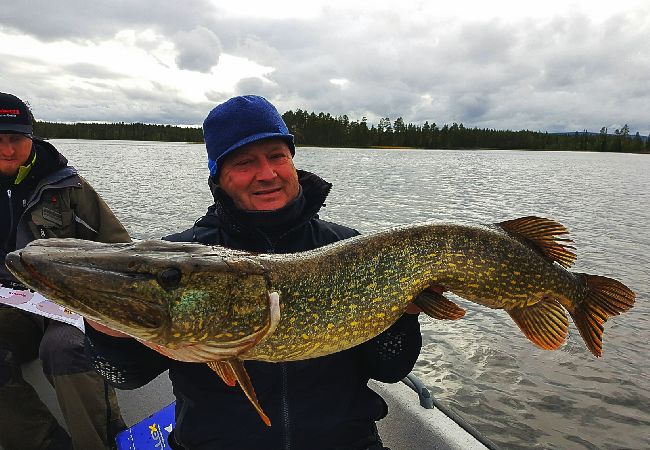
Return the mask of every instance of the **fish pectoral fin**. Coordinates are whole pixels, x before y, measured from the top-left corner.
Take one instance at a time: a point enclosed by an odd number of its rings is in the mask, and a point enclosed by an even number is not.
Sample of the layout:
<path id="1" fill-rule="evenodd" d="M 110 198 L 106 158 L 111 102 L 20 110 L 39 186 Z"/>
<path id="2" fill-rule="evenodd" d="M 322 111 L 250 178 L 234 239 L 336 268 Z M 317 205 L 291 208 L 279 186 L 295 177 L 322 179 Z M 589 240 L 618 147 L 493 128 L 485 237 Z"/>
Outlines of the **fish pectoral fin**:
<path id="1" fill-rule="evenodd" d="M 221 362 L 230 367 L 229 369 L 234 376 L 244 393 L 260 416 L 263 421 L 267 426 L 271 426 L 270 420 L 263 410 L 257 398 L 256 394 L 249 376 L 242 360 L 233 358 Z"/>
<path id="2" fill-rule="evenodd" d="M 207 363 L 208 367 L 218 374 L 221 379 L 229 386 L 233 387 L 236 385 L 237 379 L 235 374 L 230 364 L 226 361 L 213 361 Z"/>
<path id="3" fill-rule="evenodd" d="M 565 268 L 571 267 L 576 259 L 575 248 L 571 245 L 573 242 L 571 239 L 558 237 L 564 235 L 568 235 L 569 231 L 565 226 L 555 221 L 549 219 L 532 216 L 528 216 L 512 220 L 501 222 L 496 225 L 512 235 L 523 241 L 549 259 L 558 263 Z"/>
<path id="4" fill-rule="evenodd" d="M 545 299 L 531 306 L 519 307 L 506 310 L 528 339 L 541 348 L 547 350 L 554 350 L 559 348 L 564 342 L 568 333 L 568 317 L 565 310 L 558 301 L 551 299 Z"/>
<path id="5" fill-rule="evenodd" d="M 443 294 L 429 289 L 424 289 L 412 302 L 421 308 L 424 313 L 435 319 L 448 320 L 457 320 L 461 318 L 465 315 L 466 311 L 455 303 L 446 298 Z"/>

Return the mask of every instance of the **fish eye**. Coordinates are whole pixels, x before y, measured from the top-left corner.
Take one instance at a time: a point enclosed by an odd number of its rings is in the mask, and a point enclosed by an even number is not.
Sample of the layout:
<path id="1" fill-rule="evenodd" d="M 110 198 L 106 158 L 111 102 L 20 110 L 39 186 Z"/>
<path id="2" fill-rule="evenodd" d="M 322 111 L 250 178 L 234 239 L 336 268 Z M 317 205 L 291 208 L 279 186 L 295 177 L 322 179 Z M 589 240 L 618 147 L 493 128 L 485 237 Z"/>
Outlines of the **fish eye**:
<path id="1" fill-rule="evenodd" d="M 157 280 L 161 287 L 166 290 L 170 290 L 176 288 L 179 284 L 181 280 L 182 275 L 181 271 L 175 268 L 167 268 L 160 272 L 157 277 Z"/>

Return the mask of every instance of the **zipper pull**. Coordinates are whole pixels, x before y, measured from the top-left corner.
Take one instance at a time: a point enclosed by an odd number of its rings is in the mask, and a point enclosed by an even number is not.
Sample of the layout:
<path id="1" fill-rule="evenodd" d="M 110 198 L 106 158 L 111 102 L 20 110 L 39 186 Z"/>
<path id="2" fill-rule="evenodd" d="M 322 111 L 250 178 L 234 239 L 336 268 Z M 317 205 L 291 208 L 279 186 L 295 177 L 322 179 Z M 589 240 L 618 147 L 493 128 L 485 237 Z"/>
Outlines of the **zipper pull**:
<path id="1" fill-rule="evenodd" d="M 45 228 L 43 226 L 39 226 L 38 228 L 40 233 L 41 238 L 45 238 L 46 237 Z"/>

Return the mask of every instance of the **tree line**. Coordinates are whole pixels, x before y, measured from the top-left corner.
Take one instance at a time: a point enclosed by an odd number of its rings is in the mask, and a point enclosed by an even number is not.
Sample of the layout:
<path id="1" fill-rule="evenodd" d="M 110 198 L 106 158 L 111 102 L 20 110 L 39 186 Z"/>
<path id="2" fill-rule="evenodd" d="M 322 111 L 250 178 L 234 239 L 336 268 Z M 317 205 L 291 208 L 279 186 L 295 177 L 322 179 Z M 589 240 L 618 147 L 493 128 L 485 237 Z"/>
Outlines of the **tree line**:
<path id="1" fill-rule="evenodd" d="M 35 121 L 34 126 L 34 135 L 49 139 L 80 139 L 103 140 L 127 140 L 150 141 L 183 142 L 203 142 L 202 129 L 195 127 L 185 127 L 166 125 L 157 125 L 138 123 L 76 123 L 72 124 L 51 122 Z"/>
<path id="2" fill-rule="evenodd" d="M 367 148 L 372 147 L 406 147 L 436 149 L 472 149 L 477 148 L 502 149 L 565 150 L 613 152 L 650 153 L 650 136 L 642 137 L 638 132 L 632 135 L 627 124 L 611 133 L 604 127 L 597 133 L 587 131 L 568 133 L 553 133 L 525 130 L 516 131 L 466 127 L 461 123 L 438 125 L 434 123 L 415 124 L 407 123 L 400 117 L 392 121 L 388 117 L 380 119 L 376 125 L 369 125 L 365 117 L 360 120 L 350 120 L 347 115 L 333 116 L 328 113 L 317 113 L 298 110 L 285 112 L 283 117 L 295 139 L 297 145 L 307 146 Z M 139 123 L 78 123 L 72 124 L 38 121 L 35 124 L 35 135 L 47 138 L 168 141 L 181 142 L 203 142 L 202 128 L 165 125 L 155 125 Z"/>

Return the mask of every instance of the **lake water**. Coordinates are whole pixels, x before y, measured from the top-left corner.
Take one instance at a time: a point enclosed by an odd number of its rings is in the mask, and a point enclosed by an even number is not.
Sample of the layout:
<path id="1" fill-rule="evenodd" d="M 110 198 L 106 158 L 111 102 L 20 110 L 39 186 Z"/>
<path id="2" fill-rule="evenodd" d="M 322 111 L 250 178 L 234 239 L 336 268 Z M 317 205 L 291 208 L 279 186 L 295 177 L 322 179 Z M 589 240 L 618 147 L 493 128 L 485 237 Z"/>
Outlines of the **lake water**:
<path id="1" fill-rule="evenodd" d="M 637 305 L 628 313 L 606 322 L 603 357 L 596 360 L 586 348 L 572 323 L 567 344 L 557 351 L 542 351 L 529 342 L 505 312 L 483 307 L 455 298 L 468 312 L 464 319 L 454 322 L 433 321 L 422 316 L 424 346 L 415 370 L 438 399 L 451 408 L 503 449 L 650 449 L 650 155 L 554 152 L 337 149 L 298 148 L 295 166 L 317 173 L 335 185 L 320 217 L 355 227 L 365 234 L 397 225 L 435 219 L 472 223 L 491 223 L 527 215 L 550 217 L 569 227 L 579 255 L 573 270 L 610 276 L 621 280 L 637 293 Z M 55 140 L 52 141 L 99 191 L 135 238 L 156 238 L 191 226 L 212 201 L 207 184 L 207 167 L 203 144 L 100 141 Z"/>

